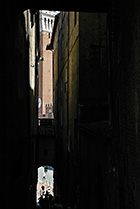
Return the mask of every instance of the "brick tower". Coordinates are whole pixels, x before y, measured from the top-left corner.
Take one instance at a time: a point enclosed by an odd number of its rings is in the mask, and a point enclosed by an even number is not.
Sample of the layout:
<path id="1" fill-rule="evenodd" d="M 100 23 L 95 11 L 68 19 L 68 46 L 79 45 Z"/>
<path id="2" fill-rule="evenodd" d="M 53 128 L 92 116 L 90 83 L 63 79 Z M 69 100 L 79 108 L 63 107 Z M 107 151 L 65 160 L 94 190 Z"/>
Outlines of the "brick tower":
<path id="1" fill-rule="evenodd" d="M 42 61 L 40 62 L 39 69 L 39 89 L 38 108 L 38 117 L 41 118 L 53 118 L 53 85 L 52 80 L 53 82 L 52 61 L 52 51 L 48 50 L 46 50 L 46 45 L 50 43 L 54 24 L 54 20 L 55 16 L 58 12 L 55 11 L 41 10 L 40 11 L 40 54 Z"/>

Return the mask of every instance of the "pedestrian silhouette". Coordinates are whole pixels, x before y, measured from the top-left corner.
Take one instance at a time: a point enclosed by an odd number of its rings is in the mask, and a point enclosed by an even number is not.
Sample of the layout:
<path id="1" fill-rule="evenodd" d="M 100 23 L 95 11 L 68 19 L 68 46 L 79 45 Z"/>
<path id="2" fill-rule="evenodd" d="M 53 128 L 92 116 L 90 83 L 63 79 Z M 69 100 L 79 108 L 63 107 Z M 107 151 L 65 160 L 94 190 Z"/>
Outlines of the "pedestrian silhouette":
<path id="1" fill-rule="evenodd" d="M 39 203 L 42 208 L 43 200 L 43 195 L 41 195 L 39 199 Z"/>

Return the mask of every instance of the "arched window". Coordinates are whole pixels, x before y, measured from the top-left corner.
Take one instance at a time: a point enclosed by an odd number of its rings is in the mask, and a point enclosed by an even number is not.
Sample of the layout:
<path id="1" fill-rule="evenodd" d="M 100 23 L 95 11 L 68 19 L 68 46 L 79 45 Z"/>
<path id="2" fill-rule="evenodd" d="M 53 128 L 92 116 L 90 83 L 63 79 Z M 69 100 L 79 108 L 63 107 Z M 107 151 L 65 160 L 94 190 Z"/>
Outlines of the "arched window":
<path id="1" fill-rule="evenodd" d="M 48 19 L 48 29 L 50 29 L 50 19 Z"/>
<path id="2" fill-rule="evenodd" d="M 45 28 L 46 30 L 46 18 L 44 18 L 44 22 Z"/>
<path id="3" fill-rule="evenodd" d="M 53 19 L 51 19 L 51 27 L 53 27 Z"/>

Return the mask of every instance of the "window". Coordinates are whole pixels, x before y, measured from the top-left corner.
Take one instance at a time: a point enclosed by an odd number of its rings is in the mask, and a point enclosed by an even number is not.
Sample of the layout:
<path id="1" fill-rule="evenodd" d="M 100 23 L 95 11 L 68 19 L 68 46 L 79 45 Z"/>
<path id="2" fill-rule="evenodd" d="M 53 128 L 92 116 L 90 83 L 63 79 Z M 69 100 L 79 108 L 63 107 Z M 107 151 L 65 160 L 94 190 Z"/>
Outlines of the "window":
<path id="1" fill-rule="evenodd" d="M 108 48 L 106 46 L 94 45 L 90 45 L 90 51 L 89 49 L 90 55 L 90 61 L 91 67 L 101 67 L 102 69 L 106 69 L 108 65 Z"/>
<path id="2" fill-rule="evenodd" d="M 95 45 L 90 45 L 90 62 L 92 68 L 94 66 L 99 67 L 100 66 L 101 58 L 101 46 Z"/>
<path id="3" fill-rule="evenodd" d="M 53 20 L 51 18 L 51 27 L 53 27 Z"/>
<path id="4" fill-rule="evenodd" d="M 44 18 L 44 22 L 45 28 L 46 30 L 46 18 Z"/>
<path id="5" fill-rule="evenodd" d="M 43 153 L 46 157 L 48 154 L 48 149 L 44 149 Z"/>
<path id="6" fill-rule="evenodd" d="M 48 19 L 48 29 L 50 29 L 50 19 Z"/>
<path id="7" fill-rule="evenodd" d="M 49 113 L 48 115 L 48 119 L 49 117 L 51 120 L 52 116 L 52 113 Z"/>

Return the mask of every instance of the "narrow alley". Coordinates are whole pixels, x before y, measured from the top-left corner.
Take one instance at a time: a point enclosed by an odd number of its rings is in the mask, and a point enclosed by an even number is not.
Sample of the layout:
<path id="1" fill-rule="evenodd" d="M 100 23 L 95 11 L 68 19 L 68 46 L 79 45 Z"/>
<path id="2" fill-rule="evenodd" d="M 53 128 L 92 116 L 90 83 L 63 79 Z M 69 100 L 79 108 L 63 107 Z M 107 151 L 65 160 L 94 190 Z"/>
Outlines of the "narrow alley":
<path id="1" fill-rule="evenodd" d="M 52 209 L 56 208 L 73 209 L 140 209 L 140 139 L 140 46 L 140 5 L 138 0 L 128 0 L 126 4 L 120 0 L 97 0 L 76 5 L 72 1 L 68 8 L 68 2 L 46 2 L 40 0 L 40 2 L 11 0 L 5 0 L 1 5 L 1 84 L 2 111 L 1 128 L 1 146 L 0 159 L 2 184 L 1 185 L 1 208 L 6 209 Z"/>

